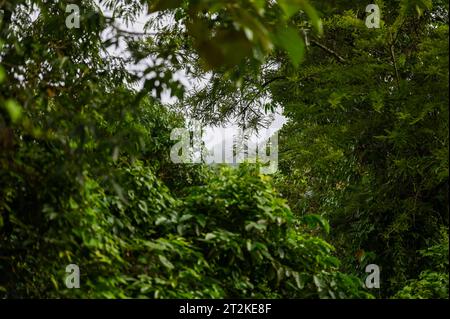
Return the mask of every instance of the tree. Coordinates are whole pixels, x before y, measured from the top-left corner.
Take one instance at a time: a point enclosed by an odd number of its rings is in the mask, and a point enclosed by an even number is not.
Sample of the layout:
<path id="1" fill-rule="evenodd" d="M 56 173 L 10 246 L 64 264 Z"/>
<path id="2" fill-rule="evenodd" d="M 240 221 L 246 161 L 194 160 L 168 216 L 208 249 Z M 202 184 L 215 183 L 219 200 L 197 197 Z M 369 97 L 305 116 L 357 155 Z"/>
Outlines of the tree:
<path id="1" fill-rule="evenodd" d="M 273 98 L 283 106 L 284 113 L 290 120 L 280 134 L 280 166 L 283 173 L 278 184 L 293 210 L 300 215 L 314 213 L 329 218 L 332 230 L 329 240 L 336 245 L 347 271 L 359 271 L 363 276 L 366 263 L 377 263 L 382 271 L 382 296 L 390 296 L 403 286 L 405 282 L 427 269 L 417 251 L 425 249 L 439 242 L 441 228 L 448 229 L 448 6 L 445 2 L 435 1 L 433 8 L 424 2 L 418 3 L 418 10 L 404 1 L 399 4 L 379 2 L 383 15 L 384 23 L 380 29 L 367 29 L 362 10 L 334 10 L 333 14 L 324 19 L 324 37 L 318 40 L 312 35 L 312 45 L 301 68 L 294 70 L 287 65 L 278 74 L 285 74 L 287 79 L 274 82 L 271 86 Z"/>
<path id="2" fill-rule="evenodd" d="M 383 280 L 380 296 L 387 297 L 396 294 L 403 286 L 406 280 L 416 278 L 428 268 L 419 252 L 440 243 L 441 229 L 448 231 L 448 5 L 441 1 L 377 1 L 382 17 L 380 28 L 368 28 L 365 23 L 367 15 L 364 6 L 350 6 L 346 1 L 312 2 L 323 22 L 323 35 L 311 29 L 300 12 L 290 18 L 290 25 L 310 42 L 302 63 L 296 67 L 285 51 L 276 50 L 256 69 L 242 68 L 244 75 L 238 88 L 226 72 L 214 72 L 206 87 L 186 100 L 193 115 L 214 124 L 236 118 L 245 127 L 258 127 L 264 124 L 264 115 L 280 107 L 288 121 L 280 133 L 280 170 L 276 185 L 299 219 L 326 225 L 325 219 L 329 219 L 331 232 L 326 238 L 336 246 L 345 271 L 365 276 L 365 265 L 376 262 L 381 268 Z"/>
<path id="3" fill-rule="evenodd" d="M 187 168 L 169 164 L 170 133 L 173 128 L 183 125 L 183 118 L 160 104 L 158 98 L 163 89 L 171 89 L 173 95 L 182 95 L 183 90 L 172 75 L 181 62 L 166 49 L 172 45 L 188 45 L 198 58 L 196 64 L 226 72 L 231 66 L 228 62 L 261 64 L 264 56 L 275 43 L 286 50 L 294 63 L 299 56 L 279 40 L 278 28 L 292 37 L 286 18 L 302 7 L 317 25 L 314 10 L 304 1 L 289 7 L 287 1 L 279 1 L 279 5 L 264 2 L 218 1 L 152 1 L 149 8 L 163 15 L 173 12 L 186 28 L 184 33 L 163 43 L 158 41 L 167 29 L 157 36 L 138 38 L 117 28 L 112 17 L 105 17 L 91 0 L 80 3 L 80 28 L 66 28 L 66 3 L 50 1 L 3 1 L 4 18 L 1 26 L 0 81 L 0 295 L 7 298 L 40 297 L 83 297 L 87 298 L 164 297 L 329 297 L 338 298 L 371 297 L 362 287 L 358 279 L 338 271 L 338 261 L 332 254 L 333 248 L 322 239 L 296 230 L 291 211 L 264 177 L 247 168 L 210 172 L 205 168 Z M 165 62 L 154 64 L 142 74 L 132 74 L 125 66 L 128 60 L 109 56 L 105 48 L 120 39 L 125 39 L 135 62 L 149 57 Z M 131 20 L 144 9 L 146 1 L 99 2 Z M 66 266 L 76 264 L 80 271 L 80 289 L 65 289 Z M 132 84 L 152 72 L 157 76 L 146 79 L 143 90 L 134 90 Z M 103 40 L 100 34 L 110 26 L 117 32 L 112 38 Z M 206 26 L 210 32 L 200 34 L 200 29 Z M 243 55 L 233 56 L 238 48 Z"/>

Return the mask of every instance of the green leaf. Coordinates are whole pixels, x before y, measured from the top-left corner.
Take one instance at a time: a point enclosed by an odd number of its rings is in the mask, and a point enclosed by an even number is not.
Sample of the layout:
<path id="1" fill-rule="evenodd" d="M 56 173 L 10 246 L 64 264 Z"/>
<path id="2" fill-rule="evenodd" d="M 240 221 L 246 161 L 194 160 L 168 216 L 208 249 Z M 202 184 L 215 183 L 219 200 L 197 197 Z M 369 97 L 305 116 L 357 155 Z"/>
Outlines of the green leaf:
<path id="1" fill-rule="evenodd" d="M 252 249 L 252 243 L 250 239 L 249 238 L 246 242 L 246 246 L 248 251 L 250 252 Z"/>
<path id="2" fill-rule="evenodd" d="M 315 227 L 318 225 L 319 225 L 324 229 L 327 234 L 330 232 L 330 226 L 327 220 L 321 216 L 316 214 L 308 214 L 304 216 L 303 217 L 303 222 L 309 226 L 310 227 Z"/>
<path id="3" fill-rule="evenodd" d="M 10 100 L 12 99 L 5 101 L 5 108 L 9 114 L 10 118 L 13 123 L 17 123 L 20 119 L 22 116 L 22 107 L 14 100 Z"/>
<path id="4" fill-rule="evenodd" d="M 164 223 L 168 221 L 168 219 L 166 217 L 162 216 L 160 217 L 158 217 L 155 222 L 155 225 L 159 225 Z"/>
<path id="5" fill-rule="evenodd" d="M 264 10 L 266 4 L 266 0 L 251 0 L 253 4 L 257 9 L 260 15 L 261 14 L 265 11 Z"/>
<path id="6" fill-rule="evenodd" d="M 205 240 L 208 241 L 212 239 L 217 237 L 216 236 L 214 233 L 208 233 L 207 235 L 206 233 Z"/>
<path id="7" fill-rule="evenodd" d="M 284 12 L 287 18 L 289 18 L 300 10 L 302 1 L 296 0 L 279 0 L 278 3 Z"/>
<path id="8" fill-rule="evenodd" d="M 313 278 L 314 283 L 315 285 L 318 289 L 318 291 L 321 291 L 323 286 L 323 282 L 318 276 L 314 275 Z"/>
<path id="9" fill-rule="evenodd" d="M 302 281 L 298 272 L 294 271 L 295 272 L 292 272 L 293 277 L 294 277 L 296 284 L 299 289 L 303 289 L 304 287 L 304 282 Z"/>
<path id="10" fill-rule="evenodd" d="M 164 256 L 162 255 L 158 255 L 159 259 L 163 265 L 167 268 L 171 270 L 174 269 L 174 265 Z"/>
<path id="11" fill-rule="evenodd" d="M 323 32 L 323 27 L 322 22 L 317 12 L 314 7 L 309 4 L 308 2 L 304 1 L 303 8 L 306 13 L 311 21 L 312 25 L 318 34 L 322 34 Z"/>
<path id="12" fill-rule="evenodd" d="M 4 69 L 0 66 L 0 82 L 1 84 L 4 80 L 6 76 Z"/>
<path id="13" fill-rule="evenodd" d="M 276 40 L 280 47 L 284 49 L 287 53 L 293 65 L 296 67 L 299 65 L 303 58 L 305 45 L 303 40 L 297 31 L 291 27 L 281 28 L 276 32 Z"/>
<path id="14" fill-rule="evenodd" d="M 194 217 L 193 216 L 192 214 L 187 214 L 183 215 L 180 219 L 180 222 L 183 222 L 188 220 Z"/>

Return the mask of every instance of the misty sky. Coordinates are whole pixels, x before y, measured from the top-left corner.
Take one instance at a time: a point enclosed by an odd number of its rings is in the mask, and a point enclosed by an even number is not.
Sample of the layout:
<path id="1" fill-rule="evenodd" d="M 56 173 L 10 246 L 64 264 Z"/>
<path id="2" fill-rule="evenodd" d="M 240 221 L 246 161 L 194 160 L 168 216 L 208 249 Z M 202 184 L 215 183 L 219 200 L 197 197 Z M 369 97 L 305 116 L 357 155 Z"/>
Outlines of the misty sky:
<path id="1" fill-rule="evenodd" d="M 230 135 L 236 135 L 240 132 L 237 126 L 230 123 L 224 127 L 212 127 L 208 126 L 204 128 L 204 139 L 205 145 L 208 149 L 212 149 L 217 144 L 222 143 L 223 139 L 229 140 L 234 137 Z M 274 132 L 279 130 L 286 121 L 286 118 L 280 114 L 280 109 L 273 116 L 274 120 L 267 130 L 263 130 L 258 137 L 255 134 L 250 137 L 251 141 L 261 142 L 261 139 L 265 139 Z M 133 23 L 126 24 L 122 19 L 117 19 L 117 25 L 123 30 L 141 33 L 144 33 L 144 25 L 150 16 L 143 12 Z M 179 71 L 174 74 L 174 78 L 180 81 L 186 87 L 186 92 L 190 92 L 193 88 L 198 89 L 205 85 L 205 80 L 201 80 L 190 78 L 184 71 Z M 129 57 L 125 43 L 122 39 L 118 47 L 112 46 L 108 48 L 109 54 L 114 56 Z M 130 71 L 143 71 L 154 62 L 147 58 L 139 63 L 138 65 L 130 64 L 127 66 Z M 169 91 L 163 91 L 161 99 L 162 103 L 169 106 L 178 100 L 171 96 Z M 111 37 L 111 28 L 104 31 L 103 36 L 105 39 Z M 104 10 L 104 14 L 108 16 L 112 16 L 111 12 Z M 174 23 L 173 21 L 161 21 L 162 24 Z M 142 87 L 144 80 L 138 83 L 138 87 Z M 150 33 L 152 30 L 148 30 Z"/>

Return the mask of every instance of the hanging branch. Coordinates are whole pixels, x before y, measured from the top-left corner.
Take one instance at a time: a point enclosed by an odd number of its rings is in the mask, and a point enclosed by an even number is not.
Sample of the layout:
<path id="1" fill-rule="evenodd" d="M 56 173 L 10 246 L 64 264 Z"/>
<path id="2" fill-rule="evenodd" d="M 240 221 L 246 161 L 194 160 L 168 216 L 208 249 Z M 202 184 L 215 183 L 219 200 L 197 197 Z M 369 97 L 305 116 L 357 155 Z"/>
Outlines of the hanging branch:
<path id="1" fill-rule="evenodd" d="M 274 82 L 278 80 L 283 80 L 288 78 L 285 76 L 278 76 L 268 80 L 261 85 L 261 90 L 255 94 L 254 95 L 251 99 L 241 111 L 239 114 L 240 115 L 244 114 L 243 115 L 245 116 L 246 111 L 250 108 L 253 112 L 254 113 L 256 114 L 256 112 L 252 109 L 250 107 L 253 103 L 262 93 L 267 86 Z"/>
<path id="2" fill-rule="evenodd" d="M 391 39 L 391 43 L 389 44 L 391 57 L 394 67 L 396 78 L 397 88 L 400 89 L 400 80 L 398 68 L 395 55 L 394 47 L 396 39 L 394 40 L 392 36 L 392 34 L 390 34 Z"/>
<path id="3" fill-rule="evenodd" d="M 311 39 L 310 42 L 318 47 L 322 49 L 328 53 L 333 56 L 341 63 L 346 63 L 346 60 L 336 52 L 322 44 L 313 39 Z"/>

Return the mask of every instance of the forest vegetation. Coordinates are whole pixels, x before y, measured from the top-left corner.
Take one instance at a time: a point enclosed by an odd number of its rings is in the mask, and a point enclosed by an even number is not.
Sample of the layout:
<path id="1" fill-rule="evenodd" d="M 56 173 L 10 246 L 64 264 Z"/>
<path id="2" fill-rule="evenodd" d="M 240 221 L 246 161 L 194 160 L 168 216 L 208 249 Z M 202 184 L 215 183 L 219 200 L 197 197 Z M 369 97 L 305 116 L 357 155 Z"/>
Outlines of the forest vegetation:
<path id="1" fill-rule="evenodd" d="M 448 105 L 448 0 L 373 0 L 381 12 L 380 28 L 367 28 L 366 2 L 338 0 L 157 0 L 99 1 L 1 0 L 0 14 L 0 298 L 449 298 Z M 278 133 L 278 171 L 271 175 L 260 174 L 258 164 L 244 163 L 238 167 L 175 163 L 170 159 L 172 129 L 184 127 L 194 118 L 211 127 L 234 123 L 245 129 L 259 130 L 267 125 L 267 117 L 280 109 L 287 121 Z M 66 266 L 73 263 L 80 267 L 81 289 L 68 289 L 65 284 Z M 380 267 L 380 289 L 366 288 L 366 266 L 374 263 Z M 133 22 L 146 13 L 144 32 L 130 31 L 116 21 Z M 79 27 L 66 26 L 71 3 L 80 8 Z M 180 75 L 203 83 L 187 89 Z M 127 54 L 113 56 L 111 49 L 125 47 Z M 165 92 L 177 102 L 164 103 Z M 130 67 L 150 61 L 143 70 Z"/>

